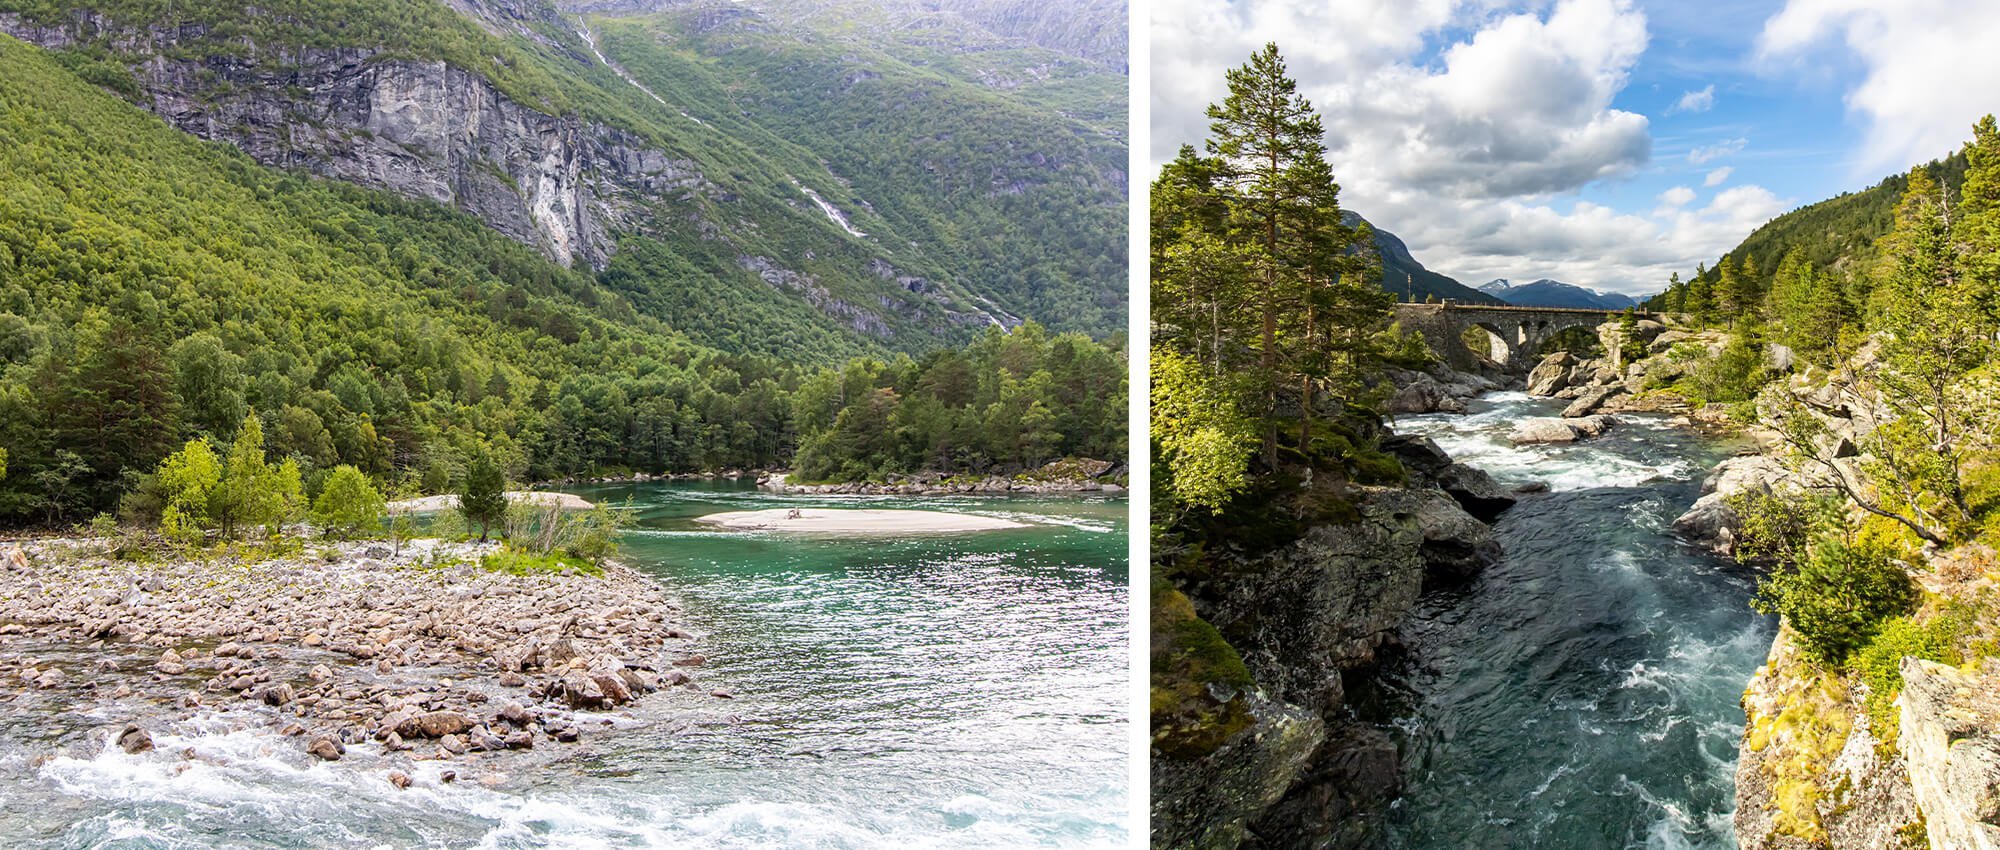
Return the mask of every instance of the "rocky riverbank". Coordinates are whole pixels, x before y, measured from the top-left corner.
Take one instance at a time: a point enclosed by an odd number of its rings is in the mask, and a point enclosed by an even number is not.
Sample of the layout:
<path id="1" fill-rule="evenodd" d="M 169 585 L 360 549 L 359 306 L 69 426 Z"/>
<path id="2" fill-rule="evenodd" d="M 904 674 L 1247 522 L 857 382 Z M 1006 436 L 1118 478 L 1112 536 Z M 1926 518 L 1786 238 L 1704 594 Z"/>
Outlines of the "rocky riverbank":
<path id="1" fill-rule="evenodd" d="M 184 726 L 196 717 L 273 733 L 304 760 L 357 761 L 406 785 L 417 761 L 445 760 L 496 773 L 512 754 L 576 742 L 609 722 L 608 711 L 664 689 L 690 690 L 718 698 L 694 680 L 702 659 L 662 587 L 644 575 L 612 562 L 598 576 L 574 570 L 516 575 L 483 569 L 477 559 L 498 545 L 415 540 L 397 551 L 381 543 L 308 544 L 197 560 L 112 558 L 111 540 L 36 540 L 0 545 L 0 706 L 0 710 L 76 712 L 112 719 L 102 734 L 132 753 L 152 748 L 152 735 Z"/>
<path id="2" fill-rule="evenodd" d="M 1124 465 L 1108 461 L 1072 458 L 1049 463 L 1035 470 L 1011 476 L 995 475 L 952 475 L 936 471 L 893 476 L 882 482 L 792 483 L 787 472 L 764 473 L 758 477 L 758 487 L 768 492 L 787 495 L 1026 495 L 1113 494 L 1126 492 L 1126 469 Z"/>
<path id="3" fill-rule="evenodd" d="M 1466 582 L 1501 556 L 1488 522 L 1515 503 L 1515 497 L 1480 470 L 1455 462 L 1427 438 L 1382 434 L 1379 445 L 1408 473 L 1405 486 L 1338 486 L 1331 475 L 1310 475 L 1308 485 L 1278 494 L 1271 514 L 1252 508 L 1245 521 L 1261 524 L 1252 547 L 1175 566 L 1177 587 L 1154 588 L 1152 800 L 1154 846 L 1210 848 L 1311 846 L 1341 848 L 1369 846 L 1377 818 L 1402 785 L 1397 747 L 1382 726 L 1360 719 L 1352 690 L 1369 688 L 1375 668 L 1400 645 L 1398 630 L 1426 588 Z M 1303 521 L 1277 519 L 1297 511 L 1308 514 Z"/>

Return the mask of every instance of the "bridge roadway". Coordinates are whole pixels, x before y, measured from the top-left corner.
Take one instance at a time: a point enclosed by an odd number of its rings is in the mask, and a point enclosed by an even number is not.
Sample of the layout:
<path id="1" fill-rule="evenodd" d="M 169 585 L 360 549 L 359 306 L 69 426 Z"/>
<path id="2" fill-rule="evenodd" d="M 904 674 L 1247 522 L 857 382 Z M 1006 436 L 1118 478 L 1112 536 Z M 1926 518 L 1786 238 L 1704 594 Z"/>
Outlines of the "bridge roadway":
<path id="1" fill-rule="evenodd" d="M 1464 332 L 1476 326 L 1488 332 L 1491 346 L 1489 359 L 1510 372 L 1525 373 L 1537 365 L 1539 346 L 1554 335 L 1573 328 L 1592 328 L 1621 319 L 1623 310 L 1470 305 L 1448 301 L 1443 303 L 1397 303 L 1394 316 L 1404 329 L 1421 332 L 1432 350 L 1455 369 L 1471 372 L 1480 369 L 1479 357 L 1463 343 Z M 1640 318 L 1654 318 L 1655 313 L 1637 313 Z"/>

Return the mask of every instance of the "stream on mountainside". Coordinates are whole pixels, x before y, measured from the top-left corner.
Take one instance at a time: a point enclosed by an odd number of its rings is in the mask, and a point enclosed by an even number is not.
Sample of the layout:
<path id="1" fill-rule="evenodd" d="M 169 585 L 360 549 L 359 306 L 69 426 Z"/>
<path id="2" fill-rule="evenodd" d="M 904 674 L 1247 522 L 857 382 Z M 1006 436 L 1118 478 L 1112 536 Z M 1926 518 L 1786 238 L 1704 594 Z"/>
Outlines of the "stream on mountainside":
<path id="1" fill-rule="evenodd" d="M 903 848 L 1121 846 L 1126 842 L 1128 695 L 1127 501 L 1117 499 L 787 497 L 759 493 L 745 482 L 608 485 L 578 491 L 592 500 L 629 501 L 639 520 L 627 536 L 624 561 L 659 578 L 681 605 L 707 659 L 700 682 L 734 699 L 676 689 L 615 711 L 617 730 L 593 726 L 576 748 L 540 747 L 491 787 L 465 765 L 417 762 L 407 791 L 384 780 L 386 766 L 356 769 L 375 744 L 351 747 L 348 761 L 321 764 L 269 728 L 236 729 L 214 717 L 154 730 L 157 750 L 130 755 L 109 742 L 103 725 L 140 707 L 101 705 L 33 716 L 0 703 L 0 845 L 69 848 L 628 848 Z M 963 535 L 813 539 L 715 530 L 692 520 L 717 511 L 861 504 L 958 510 L 1034 523 L 1027 528 Z M 73 647 L 65 660 L 88 667 L 88 647 Z M 468 777 L 448 786 L 437 781 L 447 766 Z"/>
<path id="2" fill-rule="evenodd" d="M 1493 525 L 1505 551 L 1502 560 L 1466 586 L 1429 592 L 1406 622 L 1407 660 L 1383 671 L 1407 784 L 1388 817 L 1385 845 L 1404 850 L 1526 848 L 1736 848 L 1731 824 L 1737 747 L 1744 718 L 1738 700 L 1775 636 L 1775 620 L 1750 611 L 1755 573 L 1679 541 L 1670 522 L 1694 502 L 1703 476 L 1735 446 L 1668 425 L 1664 417 L 1627 414 L 1603 437 L 1568 445 L 1513 445 L 1505 435 L 1520 418 L 1554 415 L 1562 403 L 1501 391 L 1471 402 L 1468 413 L 1403 416 L 1394 430 L 1429 436 L 1457 460 L 1485 470 L 1506 487 L 1543 481 L 1550 492 L 1526 495 Z"/>

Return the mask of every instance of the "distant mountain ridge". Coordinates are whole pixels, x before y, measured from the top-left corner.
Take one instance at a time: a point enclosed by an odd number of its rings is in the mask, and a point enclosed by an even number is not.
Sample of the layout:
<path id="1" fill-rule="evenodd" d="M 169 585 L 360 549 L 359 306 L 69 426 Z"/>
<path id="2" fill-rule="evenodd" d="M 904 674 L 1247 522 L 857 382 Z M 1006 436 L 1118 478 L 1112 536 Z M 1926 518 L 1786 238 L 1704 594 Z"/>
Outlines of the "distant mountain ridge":
<path id="1" fill-rule="evenodd" d="M 1502 300 L 1469 287 L 1448 276 L 1429 270 L 1411 254 L 1404 242 L 1392 232 L 1369 223 L 1365 218 L 1350 210 L 1343 212 L 1343 220 L 1347 225 L 1370 224 L 1373 235 L 1372 244 L 1381 261 L 1381 286 L 1400 301 L 1421 303 L 1432 299 L 1477 304 L 1500 305 Z"/>
<path id="2" fill-rule="evenodd" d="M 1478 291 L 1497 298 L 1512 306 L 1621 310 L 1639 303 L 1638 299 L 1619 293 L 1596 290 L 1549 279 L 1540 279 L 1524 284 L 1515 284 L 1506 279 L 1496 279 L 1478 287 Z"/>

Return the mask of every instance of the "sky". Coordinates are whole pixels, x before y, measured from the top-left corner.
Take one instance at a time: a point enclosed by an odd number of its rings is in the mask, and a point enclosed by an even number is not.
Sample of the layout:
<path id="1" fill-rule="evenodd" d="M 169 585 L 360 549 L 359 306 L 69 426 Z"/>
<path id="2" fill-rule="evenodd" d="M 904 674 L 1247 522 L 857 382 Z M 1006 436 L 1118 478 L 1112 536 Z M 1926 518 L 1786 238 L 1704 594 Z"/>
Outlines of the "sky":
<path id="1" fill-rule="evenodd" d="M 1873 183 L 1958 149 L 1978 117 L 2000 106 L 2000 3 L 1966 0 L 1759 0 L 1752 2 L 1670 0 L 1155 0 L 1151 13 L 1151 161 L 1156 171 L 1185 143 L 1200 147 L 1207 136 L 1206 106 L 1225 97 L 1224 74 L 1267 42 L 1276 41 L 1300 90 L 1322 112 L 1343 207 L 1398 235 L 1425 266 L 1474 286 L 1498 277 L 1523 282 L 1544 277 L 1632 295 L 1657 292 L 1672 274 L 1714 261 L 1760 225 L 1783 212 Z"/>

